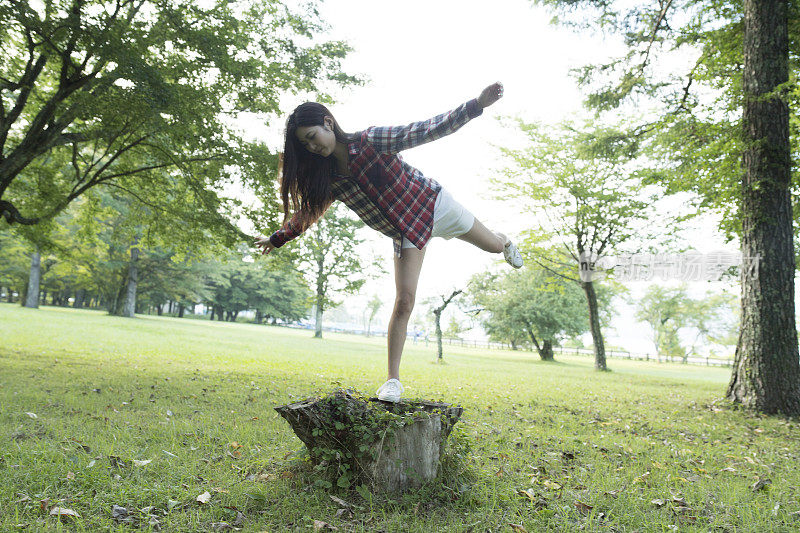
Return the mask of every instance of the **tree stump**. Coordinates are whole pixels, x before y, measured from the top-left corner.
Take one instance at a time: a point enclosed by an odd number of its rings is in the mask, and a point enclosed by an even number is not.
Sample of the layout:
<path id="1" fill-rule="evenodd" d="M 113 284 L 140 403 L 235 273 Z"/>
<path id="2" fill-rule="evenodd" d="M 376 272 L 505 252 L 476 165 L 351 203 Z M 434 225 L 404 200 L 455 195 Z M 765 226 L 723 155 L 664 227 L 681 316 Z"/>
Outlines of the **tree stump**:
<path id="1" fill-rule="evenodd" d="M 363 481 L 375 492 L 392 492 L 415 488 L 436 477 L 447 437 L 463 412 L 463 407 L 444 403 L 425 401 L 402 401 L 398 403 L 385 402 L 374 398 L 364 398 L 345 390 L 338 389 L 327 395 L 303 400 L 274 408 L 289 423 L 297 436 L 307 446 L 312 463 L 338 467 L 339 486 L 346 486 Z"/>

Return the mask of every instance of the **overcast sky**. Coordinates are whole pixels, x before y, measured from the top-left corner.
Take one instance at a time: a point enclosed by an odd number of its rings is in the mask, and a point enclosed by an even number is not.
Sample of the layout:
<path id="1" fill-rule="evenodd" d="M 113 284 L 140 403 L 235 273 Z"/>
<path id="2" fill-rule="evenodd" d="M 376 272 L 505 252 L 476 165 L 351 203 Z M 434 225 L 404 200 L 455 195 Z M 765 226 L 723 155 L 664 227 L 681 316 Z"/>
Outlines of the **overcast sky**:
<path id="1" fill-rule="evenodd" d="M 372 125 L 397 125 L 432 117 L 477 96 L 485 86 L 497 80 L 504 84 L 504 98 L 453 135 L 402 153 L 405 160 L 447 188 L 454 197 L 489 227 L 514 237 L 535 224 L 535 214 L 525 213 L 515 203 L 499 199 L 487 180 L 504 165 L 495 146 L 520 146 L 520 134 L 496 120 L 503 115 L 552 123 L 583 114 L 581 94 L 568 70 L 609 56 L 621 50 L 619 42 L 550 25 L 551 14 L 526 0 L 464 1 L 451 0 L 387 2 L 372 0 L 325 0 L 320 13 L 331 27 L 329 38 L 345 40 L 355 49 L 344 63 L 345 71 L 368 78 L 366 85 L 340 91 L 331 110 L 345 131 L 357 131 Z M 433 239 L 429 245 L 417 293 L 417 302 L 464 286 L 469 277 L 503 261 L 459 240 Z M 348 298 L 347 310 L 360 317 L 362 302 L 375 293 L 386 303 L 380 313 L 386 323 L 394 297 L 390 239 L 372 231 L 369 246 L 383 257 L 389 275 L 365 285 L 361 298 Z M 647 326 L 635 323 L 630 307 L 620 306 L 621 316 L 614 321 L 614 331 L 606 331 L 607 341 L 637 352 L 653 351 Z M 735 243 L 726 245 L 714 229 L 715 222 L 704 221 L 689 230 L 694 244 L 704 251 L 718 250 L 739 251 Z M 272 145 L 279 141 L 282 119 L 262 135 Z M 690 283 L 693 294 L 700 294 L 711 285 L 705 282 Z M 630 283 L 635 295 L 640 295 L 647 283 Z M 284 102 L 287 112 L 303 100 L 292 98 Z M 416 312 L 425 312 L 418 303 Z"/>

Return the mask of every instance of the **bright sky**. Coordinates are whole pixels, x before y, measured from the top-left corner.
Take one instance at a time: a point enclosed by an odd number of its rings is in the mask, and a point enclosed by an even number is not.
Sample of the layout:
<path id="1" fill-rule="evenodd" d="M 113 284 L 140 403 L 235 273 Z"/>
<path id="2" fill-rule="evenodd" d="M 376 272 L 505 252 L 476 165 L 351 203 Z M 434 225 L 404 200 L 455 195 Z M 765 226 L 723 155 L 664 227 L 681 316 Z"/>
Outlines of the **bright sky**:
<path id="1" fill-rule="evenodd" d="M 551 123 L 582 113 L 581 95 L 568 70 L 606 57 L 620 50 L 618 43 L 589 34 L 575 34 L 565 28 L 549 25 L 550 14 L 526 0 L 454 0 L 386 2 L 371 0 L 327 0 L 321 7 L 321 14 L 331 27 L 329 38 L 348 41 L 354 50 L 343 65 L 346 72 L 364 75 L 369 81 L 362 87 L 350 88 L 340 94 L 331 109 L 345 131 L 357 131 L 372 125 L 395 125 L 425 119 L 455 107 L 479 94 L 485 86 L 497 80 L 504 84 L 504 98 L 453 135 L 402 153 L 405 160 L 447 188 L 454 197 L 489 227 L 513 236 L 534 225 L 533 214 L 523 214 L 514 203 L 497 199 L 487 180 L 503 166 L 494 145 L 511 146 L 519 144 L 519 133 L 502 127 L 496 117 L 514 116 Z M 471 275 L 497 264 L 498 258 L 458 240 L 435 239 L 429 244 L 417 294 L 417 313 L 426 311 L 419 302 L 464 286 Z M 360 298 L 348 298 L 347 310 L 360 317 L 363 303 L 374 293 L 385 302 L 379 314 L 386 323 L 394 298 L 390 239 L 372 231 L 370 246 L 383 256 L 389 275 L 365 285 Z M 615 331 L 606 332 L 607 341 L 637 352 L 653 351 L 647 326 L 636 325 L 630 307 L 620 305 L 621 316 L 613 322 Z M 705 249 L 739 250 L 735 244 L 726 245 L 714 231 L 715 223 L 705 223 L 692 230 L 693 243 L 704 243 Z M 632 283 L 635 297 L 643 292 L 646 283 Z M 708 283 L 691 284 L 696 294 L 704 292 Z M 300 101 L 286 101 L 287 112 Z"/>

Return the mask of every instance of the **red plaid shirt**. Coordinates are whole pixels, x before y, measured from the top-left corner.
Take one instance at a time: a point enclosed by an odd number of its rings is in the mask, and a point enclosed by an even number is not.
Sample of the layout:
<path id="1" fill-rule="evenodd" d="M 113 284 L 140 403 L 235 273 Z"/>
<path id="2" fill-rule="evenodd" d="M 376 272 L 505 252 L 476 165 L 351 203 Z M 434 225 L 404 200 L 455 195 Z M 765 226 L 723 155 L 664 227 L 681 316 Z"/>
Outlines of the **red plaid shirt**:
<path id="1" fill-rule="evenodd" d="M 483 113 L 475 98 L 450 111 L 424 121 L 416 122 L 404 126 L 384 127 L 371 127 L 354 135 L 348 146 L 350 176 L 334 175 L 331 180 L 332 201 L 340 200 L 356 213 L 367 225 L 393 239 L 396 256 L 400 256 L 402 237 L 406 238 L 419 249 L 423 248 L 431 237 L 435 199 L 442 186 L 433 179 L 424 177 L 419 170 L 404 162 L 398 152 L 438 139 L 456 131 L 470 120 Z M 305 230 L 299 223 L 301 214 L 297 213 L 269 238 L 274 247 L 278 247 L 295 238 Z"/>

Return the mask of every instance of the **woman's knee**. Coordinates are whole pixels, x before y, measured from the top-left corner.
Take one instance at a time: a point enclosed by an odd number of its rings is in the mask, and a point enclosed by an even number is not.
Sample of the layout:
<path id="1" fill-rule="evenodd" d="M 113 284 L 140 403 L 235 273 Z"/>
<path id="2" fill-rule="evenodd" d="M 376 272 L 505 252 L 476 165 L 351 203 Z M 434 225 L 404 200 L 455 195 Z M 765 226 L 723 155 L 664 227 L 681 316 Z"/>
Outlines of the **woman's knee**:
<path id="1" fill-rule="evenodd" d="M 402 291 L 397 294 L 394 309 L 394 314 L 397 316 L 410 316 L 415 304 L 415 293 L 408 291 Z"/>

